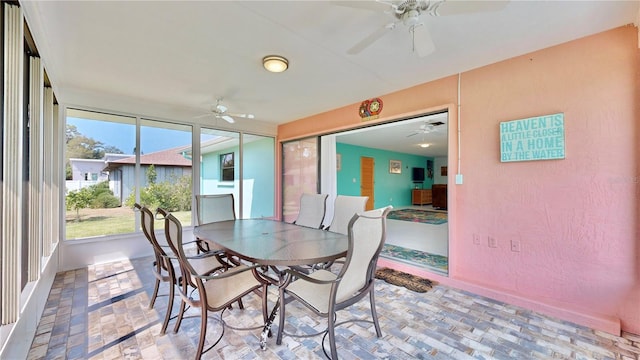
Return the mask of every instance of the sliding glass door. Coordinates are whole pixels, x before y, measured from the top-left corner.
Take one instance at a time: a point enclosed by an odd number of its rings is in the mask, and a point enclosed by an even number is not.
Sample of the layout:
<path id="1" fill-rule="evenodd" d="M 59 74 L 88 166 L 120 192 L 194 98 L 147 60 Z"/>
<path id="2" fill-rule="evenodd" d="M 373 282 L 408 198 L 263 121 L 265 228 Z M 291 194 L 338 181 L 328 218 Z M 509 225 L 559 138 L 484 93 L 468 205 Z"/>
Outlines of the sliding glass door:
<path id="1" fill-rule="evenodd" d="M 296 218 L 299 211 L 299 204 L 300 196 L 304 193 L 318 193 L 319 189 L 318 172 L 318 137 L 311 137 L 304 139 L 286 142 L 282 144 L 282 177 L 282 198 L 283 220 L 289 222 L 293 222 Z"/>

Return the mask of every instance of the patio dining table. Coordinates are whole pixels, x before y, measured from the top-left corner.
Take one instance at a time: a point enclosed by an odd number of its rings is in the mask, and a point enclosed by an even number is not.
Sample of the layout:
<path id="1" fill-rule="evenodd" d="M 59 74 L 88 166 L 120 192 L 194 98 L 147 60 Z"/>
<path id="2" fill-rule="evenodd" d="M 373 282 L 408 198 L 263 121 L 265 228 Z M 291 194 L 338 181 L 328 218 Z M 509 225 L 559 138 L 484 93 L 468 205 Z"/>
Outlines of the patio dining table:
<path id="1" fill-rule="evenodd" d="M 278 267 L 310 265 L 333 261 L 339 258 L 346 256 L 348 247 L 348 236 L 324 230 L 306 227 L 279 221 L 263 219 L 235 219 L 237 220 L 224 221 L 199 225 L 194 227 L 194 235 L 200 240 L 209 242 L 216 248 L 221 248 L 228 254 L 254 264 L 258 264 L 273 269 L 278 276 L 275 280 L 263 272 L 253 271 L 258 280 L 279 286 L 285 282 Z M 278 309 L 279 300 L 274 307 L 263 329 L 260 343 L 261 349 L 266 349 L 266 340 Z"/>

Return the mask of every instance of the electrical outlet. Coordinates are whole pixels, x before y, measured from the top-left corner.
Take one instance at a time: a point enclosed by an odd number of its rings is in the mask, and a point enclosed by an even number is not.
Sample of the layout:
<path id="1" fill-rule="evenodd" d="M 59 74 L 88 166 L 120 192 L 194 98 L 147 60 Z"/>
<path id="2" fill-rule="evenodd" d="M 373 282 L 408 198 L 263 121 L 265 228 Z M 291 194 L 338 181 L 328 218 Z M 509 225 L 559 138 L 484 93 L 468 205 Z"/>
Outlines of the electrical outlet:
<path id="1" fill-rule="evenodd" d="M 473 236 L 473 243 L 477 245 L 480 245 L 481 239 L 480 241 L 480 237 L 479 235 L 474 233 Z"/>
<path id="2" fill-rule="evenodd" d="M 516 252 L 520 252 L 521 249 L 520 242 L 519 240 L 511 240 L 511 251 Z"/>
<path id="3" fill-rule="evenodd" d="M 489 236 L 488 239 L 488 246 L 492 248 L 497 248 L 497 240 L 493 237 Z"/>

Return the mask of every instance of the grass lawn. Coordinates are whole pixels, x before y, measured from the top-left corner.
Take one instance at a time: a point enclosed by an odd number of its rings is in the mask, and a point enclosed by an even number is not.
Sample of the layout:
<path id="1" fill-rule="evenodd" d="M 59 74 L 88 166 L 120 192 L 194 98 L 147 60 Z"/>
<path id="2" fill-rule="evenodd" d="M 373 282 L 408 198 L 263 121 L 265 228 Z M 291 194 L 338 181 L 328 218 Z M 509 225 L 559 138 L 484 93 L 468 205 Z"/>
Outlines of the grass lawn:
<path id="1" fill-rule="evenodd" d="M 66 212 L 66 239 L 72 239 L 117 234 L 131 233 L 135 231 L 135 218 L 140 216 L 129 207 L 121 207 L 110 209 L 84 209 L 80 210 L 80 222 L 74 209 Z M 181 212 L 172 213 L 186 226 L 191 224 L 191 211 L 185 211 Z M 164 229 L 164 220 L 155 220 L 155 230 Z"/>

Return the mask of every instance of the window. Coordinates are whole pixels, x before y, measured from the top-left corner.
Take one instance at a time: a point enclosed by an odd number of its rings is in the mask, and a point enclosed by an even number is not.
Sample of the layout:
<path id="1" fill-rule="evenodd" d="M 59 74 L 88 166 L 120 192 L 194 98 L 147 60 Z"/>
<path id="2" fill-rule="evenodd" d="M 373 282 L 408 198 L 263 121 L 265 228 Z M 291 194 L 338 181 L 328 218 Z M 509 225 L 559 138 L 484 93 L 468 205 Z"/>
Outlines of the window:
<path id="1" fill-rule="evenodd" d="M 234 153 L 228 153 L 224 154 L 220 155 L 221 170 L 222 168 L 221 175 L 221 181 L 234 181 L 234 173 L 235 169 L 234 164 Z"/>
<path id="2" fill-rule="evenodd" d="M 236 218 L 269 218 L 275 215 L 275 139 L 271 137 L 206 128 L 200 128 L 200 184 L 199 193 L 204 195 L 213 194 L 234 194 Z M 228 176 L 224 173 L 228 167 Z"/>
<path id="3" fill-rule="evenodd" d="M 66 239 L 73 239 L 97 236 L 130 233 L 135 231 L 134 221 L 136 217 L 131 207 L 125 206 L 120 179 L 124 173 L 119 170 L 117 161 L 135 164 L 135 154 L 131 152 L 136 143 L 136 118 L 68 108 L 66 116 L 66 139 L 65 165 L 67 177 L 65 196 L 66 203 L 65 226 Z M 108 172 L 110 178 L 100 182 L 96 181 L 100 172 Z M 134 177 L 124 178 L 133 184 Z M 77 169 L 77 175 L 73 179 L 74 169 Z"/>

